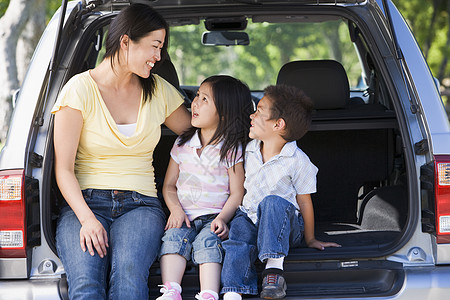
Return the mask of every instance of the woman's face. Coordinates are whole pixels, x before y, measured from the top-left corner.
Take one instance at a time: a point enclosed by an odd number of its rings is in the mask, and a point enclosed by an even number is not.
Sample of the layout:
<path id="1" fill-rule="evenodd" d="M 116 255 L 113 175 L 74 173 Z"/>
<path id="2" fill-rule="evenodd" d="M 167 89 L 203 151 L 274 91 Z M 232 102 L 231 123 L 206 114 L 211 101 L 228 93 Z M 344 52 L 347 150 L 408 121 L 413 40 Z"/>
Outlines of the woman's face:
<path id="1" fill-rule="evenodd" d="M 157 61 L 160 61 L 161 57 L 161 50 L 164 44 L 165 37 L 166 33 L 165 29 L 160 29 L 151 32 L 147 35 L 136 42 L 129 39 L 129 43 L 125 48 L 125 57 L 129 71 L 144 78 L 148 78 L 152 69 Z"/>

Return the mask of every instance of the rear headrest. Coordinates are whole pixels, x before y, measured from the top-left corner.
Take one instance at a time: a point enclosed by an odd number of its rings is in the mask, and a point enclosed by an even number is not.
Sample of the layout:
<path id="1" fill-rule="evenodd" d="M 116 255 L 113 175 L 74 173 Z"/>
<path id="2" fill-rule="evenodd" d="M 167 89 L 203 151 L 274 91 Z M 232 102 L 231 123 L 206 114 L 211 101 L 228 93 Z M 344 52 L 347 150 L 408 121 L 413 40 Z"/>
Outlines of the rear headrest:
<path id="1" fill-rule="evenodd" d="M 158 64 L 152 71 L 153 73 L 157 74 L 163 78 L 171 84 L 181 93 L 184 98 L 185 104 L 188 107 L 190 107 L 192 101 L 193 100 L 188 97 L 186 93 L 180 86 L 179 79 L 175 67 L 169 58 L 166 58 L 165 60 L 159 63 Z"/>
<path id="2" fill-rule="evenodd" d="M 335 109 L 344 108 L 348 102 L 350 93 L 348 79 L 345 71 L 343 67 L 339 62 L 332 60 L 313 60 L 311 61 L 295 61 L 287 63 L 280 69 L 277 80 L 277 84 L 283 84 L 295 86 L 301 89 L 310 97 L 314 104 L 314 108 L 318 110 L 329 109 Z"/>
<path id="3" fill-rule="evenodd" d="M 157 65 L 153 71 L 153 73 L 157 74 L 173 85 L 175 88 L 180 89 L 179 79 L 178 78 L 176 70 L 173 64 L 170 60 L 169 57 L 162 62 Z"/>

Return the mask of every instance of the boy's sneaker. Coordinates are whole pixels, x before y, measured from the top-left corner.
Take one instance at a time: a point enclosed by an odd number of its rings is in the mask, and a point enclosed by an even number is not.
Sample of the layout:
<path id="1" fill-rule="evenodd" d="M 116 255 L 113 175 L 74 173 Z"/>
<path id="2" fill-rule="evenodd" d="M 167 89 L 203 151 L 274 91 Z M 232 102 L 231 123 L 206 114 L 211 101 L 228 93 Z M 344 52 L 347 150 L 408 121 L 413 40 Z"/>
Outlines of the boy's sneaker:
<path id="1" fill-rule="evenodd" d="M 284 277 L 280 274 L 272 273 L 268 273 L 264 276 L 262 284 L 262 291 L 260 295 L 261 298 L 266 299 L 281 299 L 285 297 L 286 295 L 287 286 Z"/>
<path id="2" fill-rule="evenodd" d="M 159 285 L 160 289 L 161 287 L 160 292 L 164 295 L 162 295 L 155 300 L 182 300 L 181 293 L 177 289 L 173 288 L 169 282 L 167 282 L 163 285 Z"/>

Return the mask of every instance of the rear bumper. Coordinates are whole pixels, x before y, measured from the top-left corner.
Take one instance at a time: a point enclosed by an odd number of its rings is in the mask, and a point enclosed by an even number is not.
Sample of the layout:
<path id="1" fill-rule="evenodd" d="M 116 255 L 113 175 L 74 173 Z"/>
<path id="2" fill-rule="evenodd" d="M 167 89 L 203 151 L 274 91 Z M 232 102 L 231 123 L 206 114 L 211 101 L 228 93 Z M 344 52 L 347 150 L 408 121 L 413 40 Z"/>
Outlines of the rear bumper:
<path id="1" fill-rule="evenodd" d="M 0 282 L 4 279 L 24 278 L 28 278 L 27 258 L 0 258 Z"/>
<path id="2" fill-rule="evenodd" d="M 390 283 L 389 279 L 381 280 L 369 282 L 363 272 L 361 272 L 361 276 L 357 275 L 363 270 L 355 270 L 353 281 L 351 277 L 339 283 L 339 279 L 334 278 L 340 274 L 333 274 L 331 279 L 327 274 L 323 274 L 324 279 L 323 283 L 315 282 L 316 290 L 308 294 L 308 291 L 297 289 L 302 284 L 292 284 L 288 277 L 287 281 L 288 287 L 286 300 L 326 299 L 371 300 L 425 300 L 448 299 L 450 292 L 450 266 L 432 267 L 424 267 L 404 268 L 398 271 L 403 272 L 403 276 L 398 277 L 399 281 L 392 285 L 391 291 L 378 292 L 383 290 L 384 282 Z M 334 293 L 332 288 L 334 283 Z"/>
<path id="3" fill-rule="evenodd" d="M 59 289 L 60 278 L 52 278 L 50 279 L 44 279 L 22 280 L 0 280 L 0 300 L 46 300 L 61 299 Z"/>
<path id="4" fill-rule="evenodd" d="M 450 294 L 450 266 L 438 266 L 434 267 L 418 267 L 404 270 L 406 271 L 405 283 L 401 291 L 395 299 L 447 299 Z"/>
<path id="5" fill-rule="evenodd" d="M 349 295 L 347 296 L 343 295 L 330 297 L 334 299 L 392 299 L 423 300 L 446 299 L 450 293 L 450 266 L 441 266 L 437 267 L 417 267 L 409 269 L 405 269 L 405 278 L 403 286 L 396 295 L 379 297 L 366 297 L 360 298 Z M 60 289 L 67 289 L 67 284 L 64 279 L 58 278 L 49 278 L 45 279 L 19 280 L 0 280 L 0 300 L 46 300 L 61 299 L 60 293 Z M 296 296 L 289 296 L 285 299 L 317 299 L 317 297 L 303 296 L 300 295 Z M 62 291 L 62 295 L 67 295 L 67 291 Z M 288 281 L 288 296 L 289 294 L 289 283 Z"/>

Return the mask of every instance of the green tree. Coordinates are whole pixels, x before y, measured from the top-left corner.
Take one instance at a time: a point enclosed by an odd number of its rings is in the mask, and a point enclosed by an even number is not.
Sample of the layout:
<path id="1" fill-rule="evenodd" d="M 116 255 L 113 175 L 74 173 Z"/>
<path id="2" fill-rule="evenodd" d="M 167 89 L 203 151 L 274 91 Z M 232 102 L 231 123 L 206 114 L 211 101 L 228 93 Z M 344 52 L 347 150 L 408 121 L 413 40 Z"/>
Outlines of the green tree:
<path id="1" fill-rule="evenodd" d="M 52 0 L 0 0 L 0 80 L 2 83 L 2 88 L 0 91 L 0 143 L 4 141 L 7 131 L 12 110 L 12 103 L 11 101 L 14 91 L 18 89 L 20 85 L 35 47 L 45 27 L 47 16 L 54 7 L 58 1 Z"/>
<path id="2" fill-rule="evenodd" d="M 257 23 L 249 22 L 246 30 L 250 37 L 250 46 L 211 47 L 202 45 L 201 40 L 202 33 L 206 30 L 200 26 L 193 26 L 173 27 L 171 31 L 169 54 L 177 69 L 181 82 L 186 85 L 197 85 L 206 77 L 216 74 L 228 74 L 243 80 L 253 89 L 262 89 L 267 85 L 275 83 L 278 72 L 282 65 L 290 61 L 325 58 L 341 61 L 346 68 L 353 85 L 357 84 L 357 80 L 361 73 L 356 55 L 347 55 L 355 52 L 349 39 L 349 33 L 346 23 L 341 21 L 331 21 L 322 23 L 311 24 L 305 23 L 300 26 L 296 24 L 283 23 L 279 24 Z"/>
<path id="3" fill-rule="evenodd" d="M 3 16 L 9 3 L 9 0 L 0 0 L 0 16 Z"/>
<path id="4" fill-rule="evenodd" d="M 442 86 L 441 92 L 443 96 L 450 97 L 450 66 L 447 59 L 450 55 L 450 0 L 411 0 L 407 1 L 397 0 L 392 0 L 395 4 L 407 21 L 417 39 L 419 46 L 420 46 L 433 74 L 440 82 Z"/>

